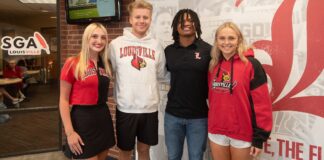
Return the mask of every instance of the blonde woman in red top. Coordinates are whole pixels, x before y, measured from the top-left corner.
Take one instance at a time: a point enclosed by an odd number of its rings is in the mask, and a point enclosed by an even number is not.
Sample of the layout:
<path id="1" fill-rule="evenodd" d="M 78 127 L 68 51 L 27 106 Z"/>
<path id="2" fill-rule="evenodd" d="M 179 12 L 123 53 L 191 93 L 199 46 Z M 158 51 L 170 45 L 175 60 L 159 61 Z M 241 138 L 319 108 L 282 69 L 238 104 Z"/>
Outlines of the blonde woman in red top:
<path id="1" fill-rule="evenodd" d="M 103 160 L 106 158 L 109 148 L 115 145 L 114 131 L 110 114 L 109 109 L 106 103 L 108 95 L 109 82 L 111 78 L 111 70 L 108 63 L 107 45 L 108 41 L 107 31 L 103 25 L 98 23 L 92 23 L 86 27 L 82 39 L 82 47 L 80 53 L 75 57 L 68 58 L 65 63 L 61 71 L 60 94 L 60 101 L 59 105 L 61 117 L 63 122 L 65 132 L 67 137 L 68 147 L 73 154 L 73 159 Z"/>
<path id="2" fill-rule="evenodd" d="M 209 92 L 208 99 L 209 103 L 208 124 L 208 135 L 210 142 L 211 149 L 214 160 L 251 160 L 259 155 L 262 149 L 264 143 L 269 137 L 272 127 L 272 111 L 271 102 L 267 85 L 267 79 L 266 74 L 260 62 L 254 58 L 253 50 L 245 45 L 244 38 L 238 27 L 233 22 L 226 22 L 219 27 L 216 31 L 215 42 L 211 52 L 211 59 L 208 77 Z"/>

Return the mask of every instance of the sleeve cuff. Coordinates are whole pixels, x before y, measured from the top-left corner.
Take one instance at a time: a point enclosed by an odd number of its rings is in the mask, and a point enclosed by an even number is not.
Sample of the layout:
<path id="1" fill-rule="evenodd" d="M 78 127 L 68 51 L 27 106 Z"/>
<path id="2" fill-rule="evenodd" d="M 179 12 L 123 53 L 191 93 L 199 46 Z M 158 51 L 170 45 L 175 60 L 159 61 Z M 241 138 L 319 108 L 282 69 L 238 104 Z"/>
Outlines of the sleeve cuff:
<path id="1" fill-rule="evenodd" d="M 263 141 L 261 140 L 253 139 L 252 144 L 252 146 L 257 148 L 262 149 L 263 147 Z"/>

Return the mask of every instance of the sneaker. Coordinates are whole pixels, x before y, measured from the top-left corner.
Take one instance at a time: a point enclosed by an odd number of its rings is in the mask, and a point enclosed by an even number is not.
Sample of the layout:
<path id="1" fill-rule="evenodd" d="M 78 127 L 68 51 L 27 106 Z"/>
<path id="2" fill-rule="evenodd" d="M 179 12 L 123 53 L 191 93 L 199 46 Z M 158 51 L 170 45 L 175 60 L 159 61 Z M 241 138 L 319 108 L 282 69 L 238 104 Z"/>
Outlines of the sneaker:
<path id="1" fill-rule="evenodd" d="M 4 123 L 11 119 L 11 117 L 7 114 L 0 114 L 0 124 L 3 123 Z"/>
<path id="2" fill-rule="evenodd" d="M 20 108 L 20 103 L 16 103 L 18 104 L 14 104 L 15 109 L 16 108 Z"/>
<path id="3" fill-rule="evenodd" d="M 22 97 L 18 99 L 18 102 L 22 102 L 26 97 Z"/>
<path id="4" fill-rule="evenodd" d="M 20 99 L 16 98 L 14 98 L 12 102 L 13 104 L 17 104 L 17 103 L 21 102 Z"/>
<path id="5" fill-rule="evenodd" d="M 18 100 L 20 102 L 22 102 L 26 97 L 23 93 Z"/>

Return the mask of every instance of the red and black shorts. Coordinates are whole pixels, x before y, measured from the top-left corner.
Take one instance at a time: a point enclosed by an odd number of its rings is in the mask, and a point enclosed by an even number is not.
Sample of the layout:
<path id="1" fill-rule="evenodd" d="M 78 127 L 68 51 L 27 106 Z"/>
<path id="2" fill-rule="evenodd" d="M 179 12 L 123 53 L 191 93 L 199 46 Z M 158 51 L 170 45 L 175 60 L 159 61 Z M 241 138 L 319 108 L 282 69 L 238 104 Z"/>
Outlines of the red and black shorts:
<path id="1" fill-rule="evenodd" d="M 151 146 L 153 145 L 157 145 L 158 143 L 158 112 L 148 113 L 125 113 L 118 110 L 116 112 L 116 120 L 117 142 L 117 146 L 122 150 L 129 151 L 134 149 L 136 136 L 138 141 Z"/>

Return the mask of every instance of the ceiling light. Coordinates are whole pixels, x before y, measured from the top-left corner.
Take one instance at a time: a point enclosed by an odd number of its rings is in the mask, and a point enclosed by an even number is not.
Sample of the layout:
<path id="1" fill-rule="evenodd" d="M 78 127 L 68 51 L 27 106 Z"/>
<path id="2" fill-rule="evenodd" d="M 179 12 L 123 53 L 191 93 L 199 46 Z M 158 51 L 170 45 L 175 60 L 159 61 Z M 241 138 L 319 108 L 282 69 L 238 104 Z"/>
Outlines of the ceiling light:
<path id="1" fill-rule="evenodd" d="M 20 2 L 25 3 L 41 3 L 52 4 L 56 4 L 56 0 L 19 0 Z"/>

